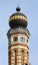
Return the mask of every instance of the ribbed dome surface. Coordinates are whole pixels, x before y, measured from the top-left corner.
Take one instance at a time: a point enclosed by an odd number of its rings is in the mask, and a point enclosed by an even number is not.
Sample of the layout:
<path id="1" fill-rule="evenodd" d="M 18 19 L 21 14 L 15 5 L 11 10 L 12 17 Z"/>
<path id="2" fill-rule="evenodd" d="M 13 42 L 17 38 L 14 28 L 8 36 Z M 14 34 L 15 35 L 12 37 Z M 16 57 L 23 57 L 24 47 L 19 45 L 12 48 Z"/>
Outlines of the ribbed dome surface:
<path id="1" fill-rule="evenodd" d="M 27 17 L 23 14 L 19 12 L 15 12 L 17 13 L 12 14 L 9 19 L 9 24 L 11 28 L 15 27 L 16 26 L 20 26 L 27 27 L 28 21 L 27 22 Z"/>

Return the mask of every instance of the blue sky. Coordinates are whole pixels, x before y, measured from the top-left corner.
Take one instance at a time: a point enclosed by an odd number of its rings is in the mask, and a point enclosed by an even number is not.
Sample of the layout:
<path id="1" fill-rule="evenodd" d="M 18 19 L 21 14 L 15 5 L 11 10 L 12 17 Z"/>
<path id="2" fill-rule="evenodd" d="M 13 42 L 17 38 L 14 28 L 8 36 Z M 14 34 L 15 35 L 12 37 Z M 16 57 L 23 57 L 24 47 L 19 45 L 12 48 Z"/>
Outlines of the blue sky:
<path id="1" fill-rule="evenodd" d="M 19 0 L 19 5 L 21 8 L 21 12 L 25 14 L 28 18 L 28 28 L 30 32 L 31 36 L 30 34 L 29 44 L 28 42 L 29 45 L 29 49 L 30 47 L 29 51 L 30 53 L 29 58 L 30 56 L 30 61 L 31 65 L 38 65 L 38 0 Z M 9 16 L 15 12 L 17 11 L 15 10 L 18 4 L 18 0 L 0 0 L 0 65 L 8 65 L 8 42 L 7 35 L 6 35 L 9 28 L 10 28 L 8 22 Z"/>

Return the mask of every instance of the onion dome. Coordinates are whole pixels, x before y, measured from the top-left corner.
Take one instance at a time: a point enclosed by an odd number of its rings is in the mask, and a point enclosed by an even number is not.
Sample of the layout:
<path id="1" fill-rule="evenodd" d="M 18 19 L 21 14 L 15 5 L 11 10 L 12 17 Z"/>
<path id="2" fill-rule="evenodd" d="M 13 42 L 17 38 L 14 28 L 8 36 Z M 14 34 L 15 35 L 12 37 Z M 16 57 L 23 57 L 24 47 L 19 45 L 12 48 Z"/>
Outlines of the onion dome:
<path id="1" fill-rule="evenodd" d="M 11 28 L 18 26 L 20 26 L 27 27 L 28 21 L 27 22 L 27 17 L 23 14 L 19 12 L 20 10 L 20 8 L 18 6 L 16 9 L 17 12 L 11 15 L 9 19 L 9 24 Z"/>

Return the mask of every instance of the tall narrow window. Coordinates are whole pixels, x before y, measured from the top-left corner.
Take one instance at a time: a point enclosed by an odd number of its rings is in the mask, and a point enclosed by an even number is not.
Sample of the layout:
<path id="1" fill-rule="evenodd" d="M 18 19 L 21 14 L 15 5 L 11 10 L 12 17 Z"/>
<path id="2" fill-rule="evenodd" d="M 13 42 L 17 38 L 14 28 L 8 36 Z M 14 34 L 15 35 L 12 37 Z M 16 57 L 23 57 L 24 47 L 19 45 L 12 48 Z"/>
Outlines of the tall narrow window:
<path id="1" fill-rule="evenodd" d="M 27 63 L 24 65 L 29 65 Z"/>
<path id="2" fill-rule="evenodd" d="M 22 61 L 22 65 L 24 65 L 24 51 L 22 50 L 21 59 Z"/>
<path id="3" fill-rule="evenodd" d="M 17 64 L 17 50 L 15 50 L 15 65 Z"/>

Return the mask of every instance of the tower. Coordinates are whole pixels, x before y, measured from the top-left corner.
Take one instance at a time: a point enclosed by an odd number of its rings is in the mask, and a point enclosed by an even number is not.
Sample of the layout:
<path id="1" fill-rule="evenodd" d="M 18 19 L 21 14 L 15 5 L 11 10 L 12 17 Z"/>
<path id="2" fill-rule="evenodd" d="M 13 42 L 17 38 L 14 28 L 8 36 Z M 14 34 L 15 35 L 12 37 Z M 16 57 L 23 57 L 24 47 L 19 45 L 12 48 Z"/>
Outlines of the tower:
<path id="1" fill-rule="evenodd" d="M 27 30 L 28 21 L 27 17 L 22 13 L 20 12 L 20 8 L 18 6 L 16 9 L 17 12 L 11 15 L 9 19 L 9 24 L 10 28 L 7 33 L 8 41 L 8 65 L 30 65 L 29 60 L 29 49 L 28 42 L 30 35 L 28 28 Z"/>

